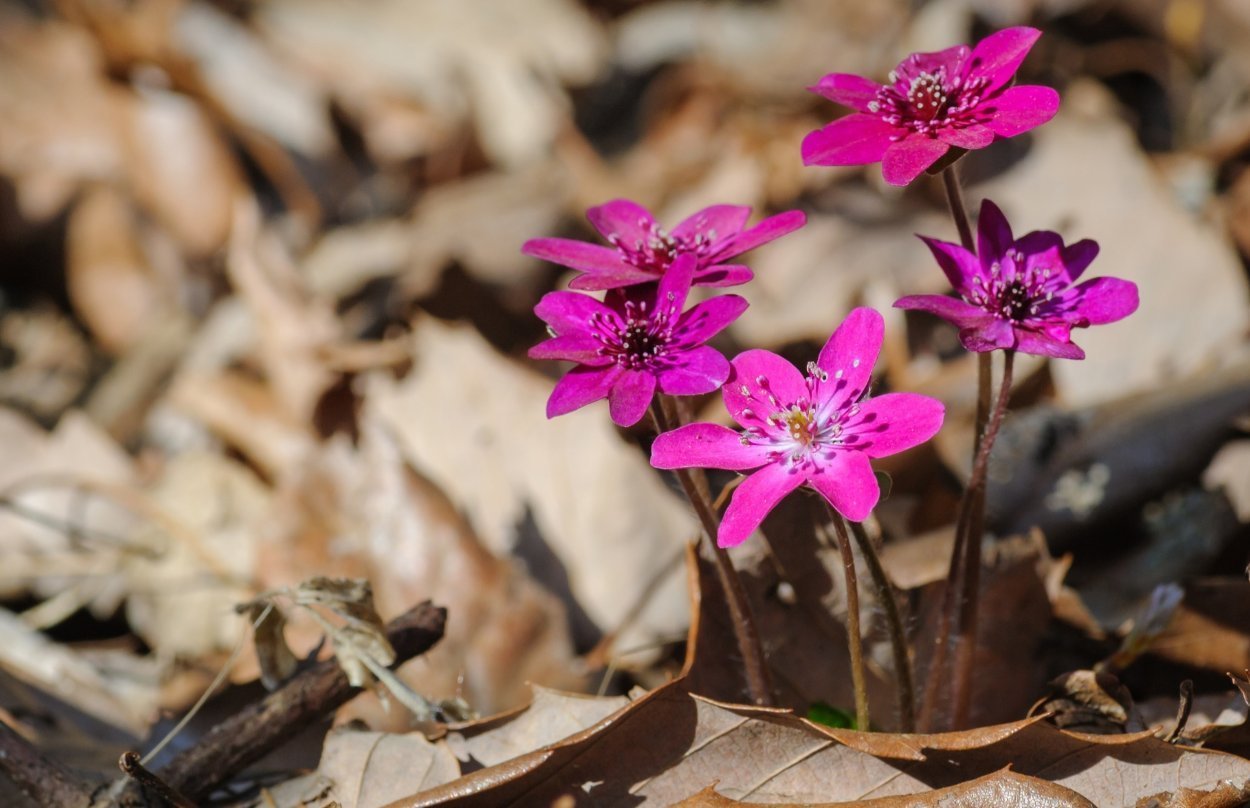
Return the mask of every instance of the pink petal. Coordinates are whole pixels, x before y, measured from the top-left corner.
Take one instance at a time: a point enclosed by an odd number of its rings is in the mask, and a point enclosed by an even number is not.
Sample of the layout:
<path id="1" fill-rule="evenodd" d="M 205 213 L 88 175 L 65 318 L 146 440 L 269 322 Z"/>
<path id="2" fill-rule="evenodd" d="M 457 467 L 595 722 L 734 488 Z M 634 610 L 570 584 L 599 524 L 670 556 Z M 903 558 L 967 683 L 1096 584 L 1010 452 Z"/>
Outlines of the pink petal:
<path id="1" fill-rule="evenodd" d="M 740 285 L 748 282 L 754 278 L 753 272 L 747 266 L 728 264 L 719 264 L 697 270 L 692 281 L 692 285 L 720 288 Z"/>
<path id="2" fill-rule="evenodd" d="M 628 427 L 640 421 L 651 403 L 656 387 L 655 377 L 646 371 L 634 370 L 625 370 L 608 393 L 610 418 L 619 426 Z"/>
<path id="3" fill-rule="evenodd" d="M 653 443 L 651 450 L 651 465 L 657 468 L 666 469 L 695 467 L 740 470 L 755 468 L 768 462 L 769 447 L 743 444 L 739 433 L 717 424 L 695 423 L 659 435 Z"/>
<path id="4" fill-rule="evenodd" d="M 1068 276 L 1071 281 L 1076 281 L 1099 253 L 1099 245 L 1094 240 L 1085 239 L 1063 248 L 1061 253 L 1063 263 L 1067 271 Z"/>
<path id="5" fill-rule="evenodd" d="M 670 321 L 676 320 L 682 311 L 689 292 L 697 260 L 693 254 L 684 254 L 677 257 L 660 278 L 654 304 L 656 310 L 667 309 L 672 312 Z"/>
<path id="6" fill-rule="evenodd" d="M 830 378 L 821 384 L 822 395 L 821 410 L 828 407 L 839 408 L 845 402 L 858 398 L 868 386 L 883 340 L 884 322 L 880 313 L 871 308 L 862 307 L 852 310 L 832 334 L 822 349 L 816 363 Z"/>
<path id="7" fill-rule="evenodd" d="M 970 150 L 983 148 L 991 144 L 995 138 L 995 131 L 982 125 L 974 123 L 966 126 L 943 128 L 937 131 L 937 137 L 943 142 L 956 147 Z"/>
<path id="8" fill-rule="evenodd" d="M 674 335 L 684 345 L 697 345 L 705 342 L 718 333 L 739 317 L 748 308 L 748 303 L 743 297 L 736 295 L 721 295 L 698 304 L 680 316 L 674 328 Z"/>
<path id="9" fill-rule="evenodd" d="M 714 243 L 724 241 L 740 232 L 745 224 L 750 213 L 750 208 L 744 206 L 716 205 L 704 209 L 682 221 L 671 232 L 672 237 L 687 240 L 694 240 L 696 236 L 702 234 Z"/>
<path id="10" fill-rule="evenodd" d="M 596 315 L 619 321 L 619 315 L 603 303 L 588 295 L 565 291 L 548 292 L 535 307 L 534 314 L 548 324 L 558 335 L 564 335 L 589 332 L 589 320 Z"/>
<path id="11" fill-rule="evenodd" d="M 864 77 L 848 74 L 834 73 L 823 76 L 817 85 L 809 87 L 807 89 L 837 103 L 850 107 L 860 112 L 869 113 L 868 104 L 875 99 L 882 86 Z"/>
<path id="12" fill-rule="evenodd" d="M 882 170 L 885 180 L 890 184 L 898 186 L 906 186 L 945 154 L 951 148 L 942 141 L 922 135 L 912 135 L 891 145 L 886 149 L 882 159 Z"/>
<path id="13" fill-rule="evenodd" d="M 750 418 L 741 416 L 744 409 L 751 409 L 760 420 L 778 409 L 787 407 L 793 403 L 810 396 L 805 378 L 792 364 L 776 354 L 765 350 L 755 349 L 741 353 L 731 361 L 731 373 L 722 390 L 727 410 L 738 423 L 746 425 Z M 776 405 L 771 403 L 770 395 L 777 401 Z"/>
<path id="14" fill-rule="evenodd" d="M 654 217 L 647 209 L 629 200 L 617 199 L 596 207 L 589 208 L 586 214 L 588 219 L 600 234 L 610 241 L 617 238 L 628 247 L 633 247 L 640 242 L 645 242 L 652 236 L 652 229 L 656 224 Z"/>
<path id="15" fill-rule="evenodd" d="M 1034 44 L 1041 35 L 1039 30 L 1024 26 L 1005 29 L 994 33 L 979 42 L 974 48 L 968 60 L 967 77 L 971 78 L 986 77 L 989 81 L 986 94 L 1009 83 Z"/>
<path id="16" fill-rule="evenodd" d="M 873 115 L 856 113 L 836 120 L 820 129 L 806 135 L 800 148 L 804 165 L 833 165 L 844 166 L 874 163 L 881 160 L 893 142 L 890 138 L 903 132 Z"/>
<path id="17" fill-rule="evenodd" d="M 542 238 L 526 241 L 520 249 L 524 254 L 584 272 L 591 273 L 611 273 L 619 270 L 624 263 L 621 255 L 617 250 L 585 242 L 560 238 Z"/>
<path id="18" fill-rule="evenodd" d="M 975 280 L 982 274 L 980 262 L 977 257 L 959 245 L 922 236 L 921 239 L 928 247 L 953 288 L 962 294 L 968 294 L 975 289 Z"/>
<path id="19" fill-rule="evenodd" d="M 984 102 L 977 111 L 990 117 L 984 123 L 997 134 L 1003 137 L 1013 137 L 1050 121 L 1056 115 L 1061 97 L 1053 88 L 1035 85 L 1010 87 L 997 96 Z"/>
<path id="20" fill-rule="evenodd" d="M 1010 225 L 1000 208 L 990 200 L 984 199 L 981 206 L 977 224 L 978 232 L 978 254 L 985 265 L 1001 259 L 1013 245 L 1014 239 Z"/>
<path id="21" fill-rule="evenodd" d="M 737 488 L 725 513 L 718 531 L 717 545 L 723 548 L 735 546 L 746 540 L 778 502 L 805 481 L 807 475 L 788 469 L 783 463 L 771 463 L 748 477 Z"/>
<path id="22" fill-rule="evenodd" d="M 796 230 L 806 224 L 806 215 L 801 211 L 794 210 L 785 212 L 763 219 L 753 227 L 743 231 L 734 237 L 723 249 L 716 252 L 717 258 L 727 258 L 741 254 Z"/>
<path id="23" fill-rule="evenodd" d="M 942 318 L 962 329 L 981 327 L 995 318 L 980 308 L 959 299 L 941 295 L 917 295 L 902 297 L 893 304 L 897 308 L 911 310 L 925 311 Z"/>
<path id="24" fill-rule="evenodd" d="M 859 523 L 867 518 L 880 497 L 880 490 L 867 455 L 857 451 L 841 451 L 833 455 L 810 479 L 811 485 L 845 518 Z"/>
<path id="25" fill-rule="evenodd" d="M 1083 282 L 1075 288 L 1076 296 L 1072 309 L 1091 324 L 1104 324 L 1114 322 L 1124 318 L 1136 311 L 1139 305 L 1139 295 L 1137 285 L 1130 281 L 1112 277 L 1100 277 Z"/>
<path id="26" fill-rule="evenodd" d="M 895 73 L 898 79 L 893 85 L 906 96 L 911 80 L 923 73 L 935 74 L 943 70 L 949 79 L 962 73 L 962 69 L 971 52 L 967 45 L 957 45 L 935 52 L 911 54 L 897 66 Z"/>
<path id="27" fill-rule="evenodd" d="M 655 282 L 658 277 L 657 273 L 636 268 L 622 262 L 614 270 L 606 271 L 587 272 L 572 279 L 569 284 L 569 288 L 581 291 L 598 291 L 621 288 L 644 283 Z"/>
<path id="28" fill-rule="evenodd" d="M 565 360 L 593 366 L 607 365 L 615 361 L 610 357 L 601 354 L 602 344 L 587 334 L 570 334 L 556 337 L 545 341 L 529 349 L 528 356 L 533 359 Z"/>
<path id="29" fill-rule="evenodd" d="M 988 320 L 982 324 L 961 329 L 959 336 L 961 342 L 967 350 L 975 352 L 985 352 L 997 349 L 1013 348 L 1016 344 L 1016 335 L 1011 325 L 1008 321 L 995 317 Z"/>
<path id="30" fill-rule="evenodd" d="M 1067 340 L 1060 340 L 1039 332 L 1020 330 L 1015 350 L 1026 354 L 1078 360 L 1085 358 L 1085 353 L 1080 347 Z"/>
<path id="31" fill-rule="evenodd" d="M 944 416 L 944 405 L 936 399 L 915 393 L 888 393 L 862 402 L 853 423 L 847 426 L 846 434 L 855 436 L 854 448 L 873 458 L 880 458 L 912 448 L 932 438 L 940 429 Z"/>
<path id="32" fill-rule="evenodd" d="M 547 418 L 553 418 L 562 415 L 605 397 L 622 372 L 618 364 L 605 368 L 577 367 L 565 375 L 556 385 L 548 401 L 546 410 Z"/>
<path id="33" fill-rule="evenodd" d="M 664 369 L 657 374 L 659 387 L 664 394 L 693 396 L 712 392 L 721 386 L 729 376 L 731 366 L 721 353 L 707 346 L 702 346 L 682 354 L 678 363 Z"/>

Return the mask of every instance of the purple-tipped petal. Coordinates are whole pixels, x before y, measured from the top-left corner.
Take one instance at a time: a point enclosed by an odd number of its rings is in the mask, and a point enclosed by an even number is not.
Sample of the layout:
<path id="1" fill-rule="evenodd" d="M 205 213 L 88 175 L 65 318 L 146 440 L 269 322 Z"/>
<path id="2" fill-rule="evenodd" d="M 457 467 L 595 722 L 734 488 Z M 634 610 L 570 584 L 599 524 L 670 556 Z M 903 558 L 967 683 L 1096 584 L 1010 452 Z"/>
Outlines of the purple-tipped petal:
<path id="1" fill-rule="evenodd" d="M 717 255 L 739 255 L 801 228 L 806 222 L 806 215 L 801 211 L 794 210 L 784 212 L 764 219 L 751 228 L 746 229 L 737 235 L 726 245 L 726 249 L 733 252 L 717 251 Z"/>
<path id="2" fill-rule="evenodd" d="M 815 85 L 806 89 L 837 103 L 853 108 L 859 112 L 866 113 L 870 111 L 868 106 L 876 97 L 883 86 L 866 78 L 850 74 L 833 73 L 826 75 Z"/>
<path id="3" fill-rule="evenodd" d="M 981 325 L 961 329 L 959 336 L 961 342 L 966 349 L 975 352 L 984 352 L 1000 349 L 1016 347 L 1016 335 L 1009 321 L 994 317 L 989 318 Z"/>
<path id="4" fill-rule="evenodd" d="M 988 199 L 983 199 L 977 223 L 978 254 L 983 264 L 987 266 L 1003 257 L 1013 244 L 1014 238 L 1010 224 L 999 207 Z"/>
<path id="5" fill-rule="evenodd" d="M 945 154 L 950 147 L 940 140 L 921 135 L 912 135 L 894 143 L 886 149 L 882 158 L 882 173 L 887 183 L 897 186 L 904 186 L 909 184 Z"/>
<path id="6" fill-rule="evenodd" d="M 724 515 L 718 533 L 717 544 L 723 548 L 735 546 L 746 540 L 781 499 L 805 482 L 805 474 L 790 471 L 782 464 L 774 463 L 767 465 L 745 479 L 733 493 L 731 502 Z"/>
<path id="7" fill-rule="evenodd" d="M 730 374 L 730 364 L 721 353 L 707 346 L 702 346 L 682 354 L 680 363 L 659 371 L 657 375 L 659 387 L 664 394 L 692 396 L 711 392 L 722 386 Z"/>
<path id="8" fill-rule="evenodd" d="M 822 348 L 816 363 L 830 378 L 821 384 L 822 404 L 838 408 L 846 401 L 857 399 L 868 386 L 883 341 L 884 321 L 880 313 L 871 308 L 862 307 L 852 310 L 835 330 Z"/>
<path id="9" fill-rule="evenodd" d="M 910 81 L 924 73 L 935 75 L 941 72 L 950 78 L 960 74 L 971 52 L 967 45 L 957 45 L 935 52 L 911 54 L 898 65 L 895 71 L 897 78 L 893 85 L 905 96 L 911 88 Z"/>
<path id="10" fill-rule="evenodd" d="M 907 310 L 915 310 L 928 312 L 944 319 L 962 329 L 980 327 L 995 318 L 983 310 L 962 300 L 942 295 L 915 295 L 902 297 L 894 303 L 894 307 Z"/>
<path id="11" fill-rule="evenodd" d="M 746 299 L 737 295 L 721 295 L 698 304 L 682 314 L 675 325 L 674 334 L 683 344 L 693 345 L 706 342 L 739 317 L 749 307 Z"/>
<path id="12" fill-rule="evenodd" d="M 923 236 L 919 237 L 928 247 L 953 288 L 961 294 L 968 295 L 976 288 L 975 281 L 982 273 L 981 264 L 977 257 L 959 245 Z"/>
<path id="13" fill-rule="evenodd" d="M 882 160 L 892 143 L 891 136 L 899 134 L 900 130 L 873 115 L 856 113 L 836 120 L 818 130 L 809 133 L 802 142 L 801 149 L 802 160 L 805 165 L 844 166 L 875 163 Z"/>
<path id="14" fill-rule="evenodd" d="M 589 221 L 602 236 L 610 241 L 618 239 L 626 246 L 631 248 L 640 242 L 644 243 L 651 237 L 653 228 L 656 224 L 654 217 L 647 209 L 630 200 L 616 199 L 599 206 L 589 208 L 586 214 Z"/>
<path id="15" fill-rule="evenodd" d="M 1010 82 L 1034 44 L 1041 35 L 1041 30 L 1022 26 L 1005 29 L 994 33 L 977 43 L 967 61 L 967 75 L 969 79 L 984 77 L 989 83 L 984 93 L 988 94 Z"/>
<path id="16" fill-rule="evenodd" d="M 768 447 L 742 444 L 740 433 L 720 425 L 707 423 L 695 423 L 659 435 L 652 445 L 650 462 L 655 468 L 668 469 L 698 467 L 741 471 L 758 467 L 769 462 Z"/>
<path id="17" fill-rule="evenodd" d="M 614 270 L 606 271 L 587 272 L 572 279 L 569 284 L 570 289 L 581 291 L 602 291 L 612 289 L 618 289 L 656 281 L 658 276 L 655 272 L 639 269 L 621 262 Z"/>
<path id="18" fill-rule="evenodd" d="M 697 270 L 694 276 L 693 285 L 717 288 L 730 287 L 744 284 L 754 279 L 754 274 L 751 269 L 743 265 L 720 264 Z"/>
<path id="19" fill-rule="evenodd" d="M 1014 349 L 1021 353 L 1048 357 L 1079 360 L 1085 358 L 1085 353 L 1080 347 L 1066 340 L 1060 340 L 1042 333 L 1022 330 L 1018 332 L 1018 339 Z"/>
<path id="20" fill-rule="evenodd" d="M 565 291 L 554 291 L 546 294 L 535 307 L 534 313 L 558 334 L 588 333 L 590 318 L 597 316 L 619 321 L 619 315 L 603 303 L 588 295 Z"/>
<path id="21" fill-rule="evenodd" d="M 672 319 L 676 320 L 684 307 L 690 289 L 697 260 L 693 254 L 684 254 L 677 257 L 660 278 L 654 304 L 657 311 L 666 308 L 673 312 Z"/>
<path id="22" fill-rule="evenodd" d="M 610 364 L 614 361 L 611 357 L 602 354 L 602 344 L 588 334 L 579 333 L 559 336 L 545 341 L 531 348 L 528 352 L 528 356 L 533 359 L 564 360 L 592 366 L 600 366 Z"/>
<path id="23" fill-rule="evenodd" d="M 549 419 L 567 413 L 604 398 L 622 373 L 621 367 L 615 365 L 604 368 L 578 367 L 570 371 L 557 383 L 547 403 L 546 414 Z"/>
<path id="24" fill-rule="evenodd" d="M 840 514 L 851 521 L 860 522 L 867 518 L 880 497 L 880 490 L 867 455 L 856 451 L 837 452 L 816 474 L 811 475 L 810 483 L 830 504 Z"/>
<path id="25" fill-rule="evenodd" d="M 1139 305 L 1138 285 L 1130 281 L 1112 277 L 1100 277 L 1083 282 L 1075 288 L 1076 295 L 1073 307 L 1075 312 L 1091 324 L 1104 324 L 1121 320 L 1136 311 Z"/>
<path id="26" fill-rule="evenodd" d="M 672 237 L 683 240 L 693 240 L 701 234 L 713 242 L 725 239 L 741 231 L 750 214 L 750 207 L 727 205 L 716 205 L 704 209 L 683 220 L 671 232 Z"/>
<path id="27" fill-rule="evenodd" d="M 641 420 L 651 403 L 656 387 L 656 378 L 646 371 L 625 370 L 608 393 L 610 418 L 619 426 L 626 427 L 634 425 Z"/>
<path id="28" fill-rule="evenodd" d="M 983 148 L 991 144 L 995 138 L 995 131 L 984 125 L 974 123 L 959 127 L 945 127 L 937 131 L 937 135 L 940 140 L 952 146 L 970 150 Z"/>
<path id="29" fill-rule="evenodd" d="M 1084 271 L 1096 257 L 1099 251 L 1099 245 L 1094 240 L 1085 239 L 1064 247 L 1061 253 L 1062 260 L 1070 280 L 1074 282 L 1082 275 Z"/>
<path id="30" fill-rule="evenodd" d="M 985 125 L 1001 137 L 1014 137 L 1048 122 L 1056 115 L 1060 102 L 1060 96 L 1053 88 L 1037 85 L 1022 85 L 1007 89 L 984 105 Z"/>
<path id="31" fill-rule="evenodd" d="M 747 425 L 741 413 L 745 408 L 752 411 L 762 419 L 775 410 L 808 397 L 809 393 L 805 378 L 792 364 L 776 354 L 762 349 L 753 349 L 741 353 L 731 361 L 731 373 L 722 390 L 726 406 L 731 416 L 740 424 Z M 770 396 L 776 400 L 776 406 L 771 403 Z"/>
<path id="32" fill-rule="evenodd" d="M 918 394 L 901 392 L 885 394 L 862 402 L 853 425 L 846 428 L 845 433 L 856 436 L 852 447 L 872 458 L 880 458 L 912 448 L 930 439 L 939 431 L 944 419 L 944 405 L 936 399 Z"/>
<path id="33" fill-rule="evenodd" d="M 600 274 L 617 272 L 622 266 L 622 258 L 620 253 L 614 249 L 584 242 L 560 238 L 540 238 L 526 241 L 521 250 L 524 254 L 574 269 L 582 272 Z"/>

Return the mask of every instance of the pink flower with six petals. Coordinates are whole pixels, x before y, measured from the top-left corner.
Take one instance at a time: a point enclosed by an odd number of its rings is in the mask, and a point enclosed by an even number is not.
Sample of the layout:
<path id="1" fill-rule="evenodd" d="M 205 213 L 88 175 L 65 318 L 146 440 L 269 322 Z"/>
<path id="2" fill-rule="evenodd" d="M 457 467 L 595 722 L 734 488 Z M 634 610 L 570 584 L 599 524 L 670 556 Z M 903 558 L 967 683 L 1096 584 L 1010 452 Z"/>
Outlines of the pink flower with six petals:
<path id="1" fill-rule="evenodd" d="M 650 293 L 637 295 L 610 292 L 604 303 L 582 293 L 559 291 L 546 294 L 534 311 L 548 325 L 552 338 L 529 350 L 530 358 L 566 360 L 579 363 L 558 382 L 547 404 L 547 418 L 562 415 L 607 396 L 611 419 L 620 426 L 629 426 L 641 420 L 657 388 L 668 395 L 697 395 L 710 392 L 723 384 L 729 373 L 729 364 L 721 353 L 703 344 L 737 318 L 747 307 L 747 300 L 737 295 L 719 295 L 683 311 L 697 259 L 689 255 L 678 257 Z"/>
<path id="2" fill-rule="evenodd" d="M 883 337 L 883 319 L 874 309 L 858 308 L 836 329 L 805 376 L 788 362 L 770 351 L 750 350 L 732 360 L 732 373 L 721 391 L 730 415 L 744 430 L 740 432 L 715 424 L 697 422 L 660 435 L 652 446 L 651 464 L 661 469 L 700 467 L 740 470 L 758 469 L 736 489 L 719 528 L 718 544 L 725 548 L 741 543 L 755 530 L 770 510 L 787 494 L 807 482 L 843 516 L 857 522 L 866 518 L 881 494 L 869 459 L 897 453 L 930 439 L 941 426 L 945 407 L 935 399 L 913 393 L 891 393 L 873 398 L 865 397 Z"/>
<path id="3" fill-rule="evenodd" d="M 561 238 L 542 238 L 526 241 L 521 250 L 525 254 L 565 266 L 584 273 L 571 281 L 570 288 L 588 291 L 611 289 L 658 281 L 678 256 L 690 254 L 696 258 L 693 285 L 722 287 L 742 284 L 752 279 L 753 274 L 748 267 L 726 261 L 801 227 L 807 221 L 802 211 L 790 211 L 767 218 L 750 228 L 744 228 L 751 209 L 743 206 L 717 205 L 700 211 L 684 220 L 670 231 L 665 231 L 645 208 L 631 201 L 618 199 L 587 210 L 587 218 L 612 247 Z"/>
<path id="4" fill-rule="evenodd" d="M 939 295 L 904 296 L 894 304 L 898 308 L 930 311 L 960 327 L 960 340 L 967 350 L 978 352 L 1005 349 L 1059 358 L 1082 359 L 1085 351 L 1071 342 L 1071 329 L 1118 321 L 1132 314 L 1140 304 L 1136 284 L 1119 278 L 1101 277 L 1074 284 L 1099 252 L 1098 243 L 1087 239 L 1065 246 L 1059 233 L 1037 230 L 1015 240 L 1008 222 L 996 204 L 984 199 L 978 223 L 978 255 L 958 245 L 923 237 L 960 299 Z"/>
<path id="5" fill-rule="evenodd" d="M 1014 27 L 992 34 L 971 49 L 963 45 L 937 52 L 911 54 L 890 73 L 890 84 L 882 85 L 857 75 L 831 73 L 810 90 L 857 111 L 807 135 L 802 144 L 802 158 L 806 165 L 855 165 L 882 162 L 883 177 L 892 185 L 907 185 L 954 147 L 969 150 L 983 148 L 998 138 L 1012 137 L 1048 122 L 1057 112 L 1060 97 L 1054 89 L 1038 85 L 1007 86 L 1041 32 L 1029 27 Z"/>

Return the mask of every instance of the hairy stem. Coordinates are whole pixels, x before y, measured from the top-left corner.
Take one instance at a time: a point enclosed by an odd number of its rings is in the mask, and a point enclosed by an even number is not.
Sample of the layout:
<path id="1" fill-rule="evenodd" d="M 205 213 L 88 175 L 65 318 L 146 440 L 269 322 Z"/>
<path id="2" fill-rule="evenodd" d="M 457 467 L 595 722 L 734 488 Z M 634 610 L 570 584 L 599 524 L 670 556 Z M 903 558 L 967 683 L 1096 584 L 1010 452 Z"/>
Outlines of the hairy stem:
<path id="1" fill-rule="evenodd" d="M 771 682 L 762 646 L 745 589 L 726 551 L 716 543 L 720 521 L 711 498 L 705 474 L 702 469 L 674 469 L 675 473 L 685 495 L 692 505 L 700 522 L 711 549 L 718 579 L 725 594 L 739 651 L 742 657 L 749 694 L 753 704 L 770 707 L 773 703 Z M 675 428 L 672 405 L 663 402 L 650 408 L 657 434 Z"/>
<path id="2" fill-rule="evenodd" d="M 962 247 L 971 252 L 975 252 L 975 245 L 969 220 L 967 213 L 959 180 L 954 165 L 950 165 L 941 172 L 948 205 L 959 234 Z"/>
<path id="3" fill-rule="evenodd" d="M 915 728 L 915 698 L 910 656 L 904 627 L 895 592 L 882 566 L 875 548 L 862 523 L 853 522 L 848 520 L 851 534 L 854 538 L 865 561 L 876 590 L 877 598 L 885 613 L 894 662 L 899 725 L 902 732 L 913 732 Z"/>
<path id="4" fill-rule="evenodd" d="M 870 729 L 869 708 L 863 652 L 857 575 L 854 558 L 845 524 L 839 514 L 828 508 L 830 519 L 835 530 L 845 576 L 847 607 L 846 623 L 856 715 L 856 728 L 862 732 Z"/>

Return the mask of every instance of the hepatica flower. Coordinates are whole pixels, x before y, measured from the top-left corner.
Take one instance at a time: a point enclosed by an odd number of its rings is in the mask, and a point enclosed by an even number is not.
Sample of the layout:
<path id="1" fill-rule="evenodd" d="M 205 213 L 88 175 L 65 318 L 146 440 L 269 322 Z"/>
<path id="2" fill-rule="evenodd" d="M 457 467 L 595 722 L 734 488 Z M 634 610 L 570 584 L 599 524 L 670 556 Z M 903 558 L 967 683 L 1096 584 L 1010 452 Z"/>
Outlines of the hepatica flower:
<path id="1" fill-rule="evenodd" d="M 963 45 L 932 53 L 910 54 L 889 76 L 889 84 L 881 85 L 860 76 L 837 73 L 826 75 L 810 90 L 858 111 L 807 135 L 802 144 L 802 158 L 807 165 L 857 165 L 881 161 L 884 179 L 893 185 L 907 185 L 954 147 L 971 150 L 986 147 L 998 137 L 1013 137 L 1051 120 L 1059 106 L 1058 92 L 1045 86 L 1007 86 L 1041 32 L 1033 28 L 1016 27 L 994 33 L 970 49 Z"/>
<path id="2" fill-rule="evenodd" d="M 1098 243 L 1086 239 L 1066 246 L 1058 233 L 1037 230 L 1015 240 L 1009 224 L 997 205 L 985 199 L 982 205 L 978 225 L 978 255 L 958 245 L 923 237 L 960 299 L 937 295 L 906 296 L 895 303 L 897 308 L 921 310 L 936 314 L 958 326 L 961 343 L 970 351 L 981 352 L 1009 348 L 1025 353 L 1071 359 L 1084 359 L 1084 351 L 1071 342 L 1071 329 L 1119 321 L 1135 311 L 1139 302 L 1136 284 L 1107 276 L 1074 284 L 1098 253 Z"/>
<path id="3" fill-rule="evenodd" d="M 694 423 L 660 435 L 653 444 L 651 462 L 657 468 L 707 467 L 742 471 L 756 469 L 735 491 L 719 529 L 718 544 L 724 548 L 742 543 L 782 498 L 805 483 L 818 491 L 843 517 L 862 522 L 876 504 L 880 492 L 869 461 L 916 446 L 932 437 L 941 426 L 945 409 L 938 400 L 912 393 L 891 393 L 868 399 L 866 393 L 883 337 L 883 319 L 874 309 L 856 308 L 835 331 L 805 375 L 781 357 L 764 350 L 745 351 L 732 361 L 732 371 L 722 391 L 727 409 L 742 431 L 708 423 Z"/>
<path id="4" fill-rule="evenodd" d="M 534 311 L 547 324 L 553 337 L 528 351 L 531 358 L 569 360 L 579 364 L 558 382 L 547 403 L 548 418 L 562 415 L 607 396 L 612 420 L 620 426 L 629 426 L 641 420 L 657 388 L 668 395 L 696 395 L 710 392 L 723 384 L 729 373 L 729 363 L 719 352 L 703 344 L 739 316 L 748 307 L 745 299 L 736 295 L 717 296 L 683 311 L 697 259 L 682 255 L 661 277 L 657 285 L 643 294 L 629 295 L 611 291 L 604 303 L 581 293 L 559 291 L 546 294 Z"/>
<path id="5" fill-rule="evenodd" d="M 663 230 L 646 208 L 627 200 L 615 200 L 587 211 L 587 218 L 611 246 L 604 246 L 561 238 L 543 238 L 527 241 L 521 249 L 525 254 L 565 266 L 583 273 L 569 284 L 571 288 L 589 291 L 611 289 L 658 281 L 680 255 L 690 255 L 695 258 L 694 285 L 722 287 L 737 285 L 751 280 L 753 274 L 748 267 L 727 262 L 739 255 L 797 229 L 806 222 L 802 211 L 789 211 L 764 219 L 753 227 L 744 228 L 751 208 L 741 206 L 719 205 L 707 208 L 682 221 L 670 231 Z"/>

